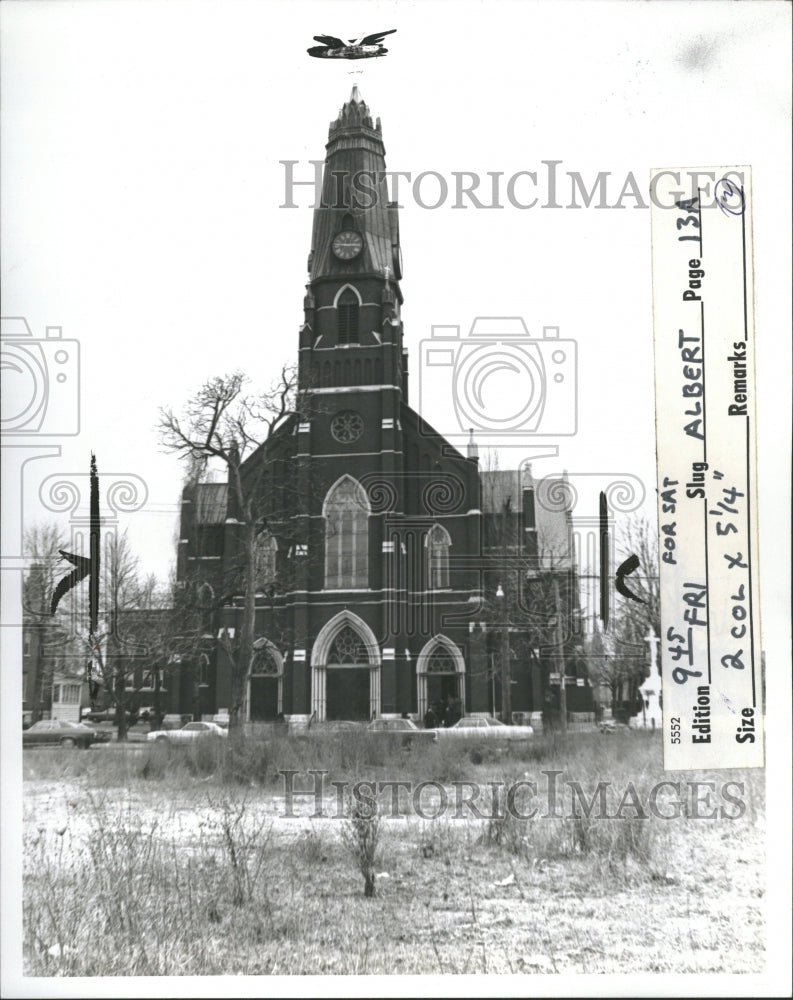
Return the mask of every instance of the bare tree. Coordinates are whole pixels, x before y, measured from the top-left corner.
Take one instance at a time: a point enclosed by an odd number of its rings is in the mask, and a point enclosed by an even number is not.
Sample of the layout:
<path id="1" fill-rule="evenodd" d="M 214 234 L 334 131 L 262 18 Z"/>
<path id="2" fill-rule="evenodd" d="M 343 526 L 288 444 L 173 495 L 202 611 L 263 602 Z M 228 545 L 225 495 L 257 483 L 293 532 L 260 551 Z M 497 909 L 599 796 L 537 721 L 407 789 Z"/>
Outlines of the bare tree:
<path id="1" fill-rule="evenodd" d="M 589 661 L 591 675 L 599 684 L 610 691 L 612 710 L 616 713 L 632 714 L 636 705 L 639 687 L 648 675 L 649 651 L 647 635 L 660 636 L 660 597 L 658 563 L 658 537 L 654 526 L 646 516 L 633 514 L 617 525 L 616 543 L 618 565 L 633 554 L 640 560 L 638 568 L 623 580 L 629 589 L 639 600 L 618 596 L 608 632 L 604 635 L 597 634 L 590 640 Z"/>
<path id="2" fill-rule="evenodd" d="M 138 557 L 134 552 L 126 531 L 119 533 L 109 533 L 104 537 L 99 586 L 99 613 L 98 628 L 93 640 L 88 629 L 88 585 L 76 587 L 65 596 L 58 613 L 68 616 L 80 655 L 81 669 L 88 665 L 89 691 L 92 705 L 108 706 L 114 708 L 119 740 L 126 740 L 130 712 L 134 712 L 139 692 L 144 683 L 140 670 L 135 671 L 135 664 L 141 662 L 159 625 L 156 610 L 168 602 L 166 593 L 153 576 L 141 577 Z M 63 575 L 62 568 L 55 575 Z"/>
<path id="3" fill-rule="evenodd" d="M 181 418 L 169 408 L 161 408 L 159 430 L 163 445 L 189 464 L 189 472 L 196 482 L 200 480 L 210 462 L 220 462 L 226 468 L 231 504 L 243 538 L 239 555 L 230 580 L 224 581 L 223 601 L 229 604 L 235 594 L 242 592 L 243 605 L 240 631 L 230 652 L 232 661 L 230 729 L 242 723 L 246 681 L 254 655 L 257 540 L 262 533 L 275 530 L 295 513 L 296 494 L 288 488 L 288 470 L 279 470 L 264 445 L 273 435 L 284 418 L 297 412 L 305 397 L 297 392 L 297 368 L 285 365 L 270 388 L 258 394 L 246 394 L 247 378 L 240 372 L 210 379 L 188 403 Z"/>
<path id="4" fill-rule="evenodd" d="M 89 635 L 84 636 L 91 665 L 92 690 L 90 699 L 94 702 L 100 690 L 115 710 L 119 742 L 126 739 L 128 724 L 128 711 L 131 705 L 134 687 L 128 674 L 127 660 L 134 651 L 124 636 L 123 621 L 126 614 L 140 607 L 142 591 L 139 573 L 139 560 L 133 551 L 126 532 L 109 534 L 104 540 L 100 584 L 100 614 L 98 634 L 92 649 Z"/>
<path id="5" fill-rule="evenodd" d="M 660 592 L 658 558 L 658 536 L 655 527 L 646 516 L 633 514 L 618 526 L 617 541 L 619 561 L 635 554 L 639 560 L 639 569 L 626 578 L 625 582 L 640 601 L 635 601 L 620 597 L 616 611 L 617 636 L 624 641 L 642 643 L 650 628 L 656 635 L 660 635 Z"/>

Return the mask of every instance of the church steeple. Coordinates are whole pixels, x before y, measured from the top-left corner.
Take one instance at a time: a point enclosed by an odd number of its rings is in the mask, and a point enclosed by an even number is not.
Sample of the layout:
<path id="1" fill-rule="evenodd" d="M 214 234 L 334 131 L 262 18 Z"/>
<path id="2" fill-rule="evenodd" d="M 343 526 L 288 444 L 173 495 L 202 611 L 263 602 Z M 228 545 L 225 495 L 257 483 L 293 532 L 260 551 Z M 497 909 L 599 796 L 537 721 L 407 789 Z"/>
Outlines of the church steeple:
<path id="1" fill-rule="evenodd" d="M 321 203 L 315 211 L 310 264 L 310 280 L 359 273 L 384 275 L 389 267 L 392 279 L 400 280 L 399 231 L 396 205 L 390 203 L 385 174 L 385 151 L 379 117 L 374 123 L 369 109 L 355 84 L 350 96 L 329 128 Z M 339 255 L 333 244 L 335 237 L 341 232 L 358 232 L 362 238 L 361 250 L 352 256 Z M 347 255 L 355 249 L 355 244 L 351 242 Z"/>
<path id="2" fill-rule="evenodd" d="M 304 384 L 336 389 L 351 386 L 385 386 L 397 389 L 405 401 L 407 390 L 406 359 L 402 352 L 401 291 L 401 263 L 397 206 L 389 200 L 386 178 L 385 152 L 380 121 L 373 118 L 356 85 L 329 128 L 320 204 L 314 210 L 308 284 L 300 342 Z"/>

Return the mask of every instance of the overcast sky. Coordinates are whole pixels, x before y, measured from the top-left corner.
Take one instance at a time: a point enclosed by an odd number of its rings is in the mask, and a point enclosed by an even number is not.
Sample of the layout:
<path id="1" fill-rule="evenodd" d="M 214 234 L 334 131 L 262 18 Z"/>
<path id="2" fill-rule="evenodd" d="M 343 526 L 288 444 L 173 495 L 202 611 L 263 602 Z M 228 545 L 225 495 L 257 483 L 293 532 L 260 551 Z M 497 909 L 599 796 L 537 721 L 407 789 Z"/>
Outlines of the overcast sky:
<path id="1" fill-rule="evenodd" d="M 355 83 L 382 124 L 389 170 L 443 174 L 453 190 L 437 209 L 422 208 L 401 181 L 406 343 L 411 353 L 411 402 L 444 432 L 457 428 L 447 392 L 418 399 L 420 343 L 434 324 L 455 324 L 467 331 L 476 315 L 522 316 L 534 338 L 550 325 L 578 344 L 578 434 L 555 440 L 559 456 L 535 462 L 536 477 L 567 469 L 571 475 L 632 473 L 642 479 L 653 513 L 654 433 L 649 212 L 627 195 L 621 209 L 543 208 L 549 159 L 558 161 L 558 203 L 569 206 L 572 171 L 590 187 L 600 171 L 608 171 L 608 203 L 614 205 L 630 172 L 646 195 L 649 170 L 655 166 L 749 163 L 754 167 L 758 362 L 762 380 L 777 378 L 781 335 L 787 324 L 788 64 L 785 4 L 499 3 L 131 3 L 117 2 L 3 4 L 3 315 L 26 317 L 36 337 L 55 324 L 81 348 L 81 434 L 61 441 L 63 456 L 32 465 L 24 506 L 28 524 L 45 516 L 36 503 L 39 481 L 54 471 L 86 471 L 91 449 L 103 473 L 133 473 L 147 480 L 149 503 L 126 521 L 144 569 L 165 577 L 172 562 L 182 468 L 159 449 L 155 423 L 160 404 L 180 406 L 208 376 L 240 368 L 259 386 L 296 353 L 311 227 L 311 189 L 297 188 L 295 209 L 284 208 L 285 160 L 299 160 L 295 176 L 311 178 L 310 160 L 323 159 L 328 126 Z M 387 58 L 352 63 L 310 59 L 305 50 L 320 31 L 347 37 L 395 26 Z M 454 171 L 503 172 L 500 210 L 454 209 Z M 505 180 L 520 171 L 537 172 L 539 205 L 522 211 L 506 199 Z M 776 393 L 760 395 L 760 430 L 771 434 Z M 515 198 L 528 201 L 533 193 L 525 177 L 514 189 Z M 425 203 L 438 199 L 431 178 L 418 191 Z M 502 467 L 530 456 L 519 448 L 501 457 Z M 577 514 L 595 514 L 594 502 L 585 498 Z"/>

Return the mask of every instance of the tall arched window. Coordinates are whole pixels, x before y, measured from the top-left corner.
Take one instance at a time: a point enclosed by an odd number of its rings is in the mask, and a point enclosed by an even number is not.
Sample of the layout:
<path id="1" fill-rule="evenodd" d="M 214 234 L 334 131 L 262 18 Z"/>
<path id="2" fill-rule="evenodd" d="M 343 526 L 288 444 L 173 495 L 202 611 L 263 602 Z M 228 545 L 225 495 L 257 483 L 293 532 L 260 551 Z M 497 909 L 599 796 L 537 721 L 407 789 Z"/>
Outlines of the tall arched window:
<path id="1" fill-rule="evenodd" d="M 209 583 L 205 582 L 199 586 L 197 593 L 197 606 L 203 610 L 207 610 L 212 608 L 215 598 L 214 590 Z"/>
<path id="2" fill-rule="evenodd" d="M 369 504 L 365 491 L 358 482 L 349 476 L 343 476 L 329 491 L 324 504 L 323 513 L 326 520 L 326 536 L 325 589 L 358 589 L 368 587 L 368 532 Z"/>
<path id="3" fill-rule="evenodd" d="M 448 532 L 441 525 L 437 524 L 431 528 L 426 537 L 425 542 L 428 553 L 429 589 L 444 589 L 449 587 L 449 563 L 448 552 L 451 542 Z"/>
<path id="4" fill-rule="evenodd" d="M 282 711 L 283 701 L 283 658 L 273 643 L 264 637 L 260 637 L 254 642 L 248 680 L 247 713 L 248 720 L 252 722 L 271 721 L 277 718 Z"/>
<path id="5" fill-rule="evenodd" d="M 346 288 L 339 297 L 337 304 L 338 344 L 346 344 L 359 343 L 359 305 L 358 298 L 351 288 Z"/>
<path id="6" fill-rule="evenodd" d="M 257 592 L 264 592 L 274 584 L 276 576 L 276 566 L 277 544 L 276 540 L 268 531 L 264 531 L 256 538 L 255 559 L 255 584 Z"/>

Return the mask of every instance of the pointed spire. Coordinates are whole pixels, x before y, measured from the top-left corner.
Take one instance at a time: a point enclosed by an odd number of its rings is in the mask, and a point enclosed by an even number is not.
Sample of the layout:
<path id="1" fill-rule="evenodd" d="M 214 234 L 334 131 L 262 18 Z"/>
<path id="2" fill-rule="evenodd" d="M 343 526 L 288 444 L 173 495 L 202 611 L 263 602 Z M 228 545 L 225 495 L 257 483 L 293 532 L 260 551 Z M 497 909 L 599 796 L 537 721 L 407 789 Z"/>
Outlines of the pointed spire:
<path id="1" fill-rule="evenodd" d="M 365 127 L 379 133 L 380 125 L 374 126 L 368 107 L 360 93 L 357 84 L 354 84 L 348 100 L 343 105 L 336 120 L 330 124 L 329 139 L 340 129 Z"/>

